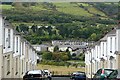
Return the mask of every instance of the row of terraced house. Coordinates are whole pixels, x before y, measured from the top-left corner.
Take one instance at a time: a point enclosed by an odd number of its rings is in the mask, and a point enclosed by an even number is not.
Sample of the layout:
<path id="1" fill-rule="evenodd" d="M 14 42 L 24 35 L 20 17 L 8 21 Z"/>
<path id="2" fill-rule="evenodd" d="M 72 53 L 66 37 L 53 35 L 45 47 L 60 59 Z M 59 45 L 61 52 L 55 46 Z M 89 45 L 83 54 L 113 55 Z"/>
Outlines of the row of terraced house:
<path id="1" fill-rule="evenodd" d="M 93 45 L 88 47 L 85 54 L 85 71 L 88 78 L 92 78 L 95 73 L 96 73 L 98 69 L 102 68 L 113 69 L 118 69 L 116 70 L 120 71 L 120 27 L 118 27 L 112 30 L 110 31 L 112 32 L 107 33 L 103 38 L 98 41 Z M 120 76 L 120 73 L 119 74 Z"/>
<path id="2" fill-rule="evenodd" d="M 37 54 L 35 50 L 27 40 L 22 37 L 21 36 L 17 31 L 15 31 L 11 24 L 4 19 L 6 18 L 1 15 L 3 14 L 0 14 L 0 80 L 3 78 L 22 78 L 23 76 L 28 70 L 32 70 L 36 68 L 37 60 Z"/>

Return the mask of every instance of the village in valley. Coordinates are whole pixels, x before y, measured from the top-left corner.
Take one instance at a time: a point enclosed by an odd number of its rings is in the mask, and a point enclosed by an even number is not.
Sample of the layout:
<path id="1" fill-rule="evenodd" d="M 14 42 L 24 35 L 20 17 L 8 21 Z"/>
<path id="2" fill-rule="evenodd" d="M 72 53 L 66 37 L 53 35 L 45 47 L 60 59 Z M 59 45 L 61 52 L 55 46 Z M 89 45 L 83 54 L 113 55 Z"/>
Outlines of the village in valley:
<path id="1" fill-rule="evenodd" d="M 30 79 L 39 80 L 79 80 L 99 79 L 105 80 L 114 79 L 116 80 L 120 78 L 120 23 L 119 2 L 105 2 L 101 3 L 97 2 L 68 2 L 64 3 L 64 2 L 59 3 L 49 2 L 2 2 L 0 5 L 1 9 L 0 18 L 0 80 L 14 79 L 17 80 L 32 80 Z"/>

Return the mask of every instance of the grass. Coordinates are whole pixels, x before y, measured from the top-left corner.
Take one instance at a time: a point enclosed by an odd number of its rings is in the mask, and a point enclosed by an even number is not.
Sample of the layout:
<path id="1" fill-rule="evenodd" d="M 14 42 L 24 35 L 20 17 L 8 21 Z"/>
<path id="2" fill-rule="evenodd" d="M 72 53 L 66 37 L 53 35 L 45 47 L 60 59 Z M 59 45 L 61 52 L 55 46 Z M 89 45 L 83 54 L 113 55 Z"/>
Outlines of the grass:
<path id="1" fill-rule="evenodd" d="M 38 64 L 37 69 L 47 69 L 51 71 L 53 73 L 54 71 L 54 74 L 59 75 L 67 75 L 73 72 L 78 71 L 83 71 L 84 73 L 84 68 L 80 67 L 82 68 L 77 68 L 70 66 L 71 67 L 62 66 L 58 66 L 48 65 L 44 65 Z"/>
<path id="2" fill-rule="evenodd" d="M 56 7 L 56 9 L 60 12 L 62 12 L 68 14 L 80 16 L 86 16 L 90 17 L 94 15 L 92 14 L 91 14 L 92 13 L 101 15 L 102 16 L 106 16 L 104 13 L 98 10 L 92 6 L 87 3 L 71 3 L 65 2 L 67 3 L 53 3 Z M 49 10 L 50 9 L 46 9 L 42 4 L 39 4 L 35 6 L 31 6 L 30 8 L 34 10 L 33 11 Z M 7 10 L 15 8 L 14 7 L 10 5 L 0 5 L 0 8 L 1 6 L 4 11 L 4 9 Z M 92 12 L 90 13 L 89 12 L 82 8 L 77 5 L 82 5 L 88 8 L 89 11 Z"/>
<path id="3" fill-rule="evenodd" d="M 40 3 L 39 5 L 33 6 L 30 7 L 35 11 L 46 10 L 48 9 L 45 9 Z"/>
<path id="4" fill-rule="evenodd" d="M 2 6 L 2 9 L 8 10 L 14 8 L 12 5 L 0 5 L 1 8 Z"/>
<path id="5" fill-rule="evenodd" d="M 80 8 L 77 4 L 65 3 L 54 3 L 54 5 L 56 5 L 58 11 L 69 14 L 83 16 L 88 16 L 88 17 L 93 15 L 87 12 L 87 11 L 82 8 Z"/>
<path id="6" fill-rule="evenodd" d="M 91 13 L 98 14 L 102 16 L 106 16 L 105 17 L 107 16 L 102 12 L 91 6 L 89 7 L 88 8 L 88 9 Z"/>

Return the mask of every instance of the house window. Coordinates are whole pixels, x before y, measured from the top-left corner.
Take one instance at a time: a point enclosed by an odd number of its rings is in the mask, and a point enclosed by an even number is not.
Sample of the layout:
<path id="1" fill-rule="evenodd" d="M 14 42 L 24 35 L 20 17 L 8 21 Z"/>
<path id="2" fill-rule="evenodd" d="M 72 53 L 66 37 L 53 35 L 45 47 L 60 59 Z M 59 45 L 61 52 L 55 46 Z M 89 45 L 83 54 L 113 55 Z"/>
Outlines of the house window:
<path id="1" fill-rule="evenodd" d="M 18 37 L 16 37 L 16 52 L 18 52 Z"/>
<path id="2" fill-rule="evenodd" d="M 5 27 L 4 30 L 4 39 L 3 44 L 4 42 L 3 46 L 4 44 L 4 50 L 5 48 Z"/>
<path id="3" fill-rule="evenodd" d="M 22 51 L 22 55 L 24 55 L 24 42 L 22 42 L 22 49 L 23 47 Z"/>
<path id="4" fill-rule="evenodd" d="M 16 58 L 16 72 L 18 72 L 18 58 Z"/>
<path id="5" fill-rule="evenodd" d="M 102 52 L 103 55 L 101 56 L 104 56 L 104 42 L 103 45 L 103 54 Z"/>
<path id="6" fill-rule="evenodd" d="M 7 58 L 7 76 L 10 72 L 10 55 L 8 55 Z"/>
<path id="7" fill-rule="evenodd" d="M 28 62 L 26 62 L 26 71 L 28 71 Z"/>
<path id="8" fill-rule="evenodd" d="M 22 75 L 24 71 L 24 66 L 23 61 L 22 59 Z"/>
<path id="9" fill-rule="evenodd" d="M 110 39 L 110 50 L 112 54 L 112 36 Z"/>
<path id="10" fill-rule="evenodd" d="M 116 49 L 116 45 L 117 47 L 116 41 L 116 37 L 115 40 L 115 51 Z"/>
<path id="11" fill-rule="evenodd" d="M 10 35 L 10 29 L 8 29 L 8 48 L 10 48 L 11 37 L 10 39 L 11 36 Z"/>
<path id="12" fill-rule="evenodd" d="M 98 63 L 97 61 L 96 70 L 98 70 Z"/>
<path id="13" fill-rule="evenodd" d="M 113 62 L 114 61 L 110 60 L 110 67 L 112 70 L 113 66 Z"/>

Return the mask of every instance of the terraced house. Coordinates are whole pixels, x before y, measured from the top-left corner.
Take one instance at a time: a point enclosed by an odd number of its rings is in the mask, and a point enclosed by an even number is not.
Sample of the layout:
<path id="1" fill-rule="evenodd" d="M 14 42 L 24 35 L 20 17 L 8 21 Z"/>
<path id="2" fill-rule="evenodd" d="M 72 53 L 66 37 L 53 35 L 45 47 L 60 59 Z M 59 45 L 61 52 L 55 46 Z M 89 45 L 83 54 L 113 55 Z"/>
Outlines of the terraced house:
<path id="1" fill-rule="evenodd" d="M 35 50 L 28 41 L 21 37 L 21 35 L 16 31 L 14 29 L 10 23 L 6 21 L 4 17 L 1 14 L 0 17 L 0 79 L 5 78 L 22 78 L 26 71 L 27 72 L 28 70 L 32 70 L 36 68 L 37 62 L 37 54 Z"/>
<path id="2" fill-rule="evenodd" d="M 117 27 L 117 28 L 113 30 L 107 34 L 101 39 L 97 42 L 91 47 L 90 47 L 86 50 L 85 57 L 85 65 L 86 63 L 85 68 L 86 68 L 85 71 L 87 75 L 88 78 L 92 78 L 94 73 L 96 73 L 97 70 L 101 68 L 115 69 L 120 70 L 120 27 Z"/>

